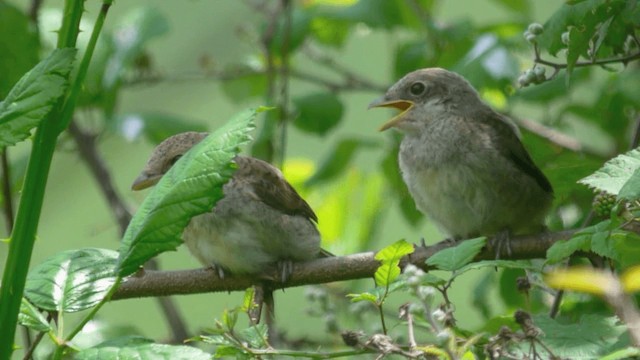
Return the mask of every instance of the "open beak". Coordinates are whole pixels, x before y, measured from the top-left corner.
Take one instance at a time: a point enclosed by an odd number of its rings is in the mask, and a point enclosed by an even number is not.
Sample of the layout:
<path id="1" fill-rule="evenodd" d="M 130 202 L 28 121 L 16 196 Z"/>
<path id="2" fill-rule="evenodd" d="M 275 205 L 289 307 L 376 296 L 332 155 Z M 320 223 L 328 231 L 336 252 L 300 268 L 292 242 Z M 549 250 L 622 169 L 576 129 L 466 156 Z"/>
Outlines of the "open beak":
<path id="1" fill-rule="evenodd" d="M 134 181 L 131 187 L 132 190 L 137 191 L 145 189 L 150 187 L 154 185 L 159 181 L 162 176 L 160 175 L 149 175 L 143 172 L 143 173 L 138 176 Z"/>
<path id="2" fill-rule="evenodd" d="M 384 97 L 377 99 L 370 103 L 368 107 L 369 109 L 373 108 L 382 107 L 395 108 L 401 111 L 400 113 L 384 124 L 379 128 L 379 131 L 384 131 L 390 128 L 395 126 L 402 121 L 404 114 L 415 104 L 411 101 L 405 100 L 395 100 L 387 101 Z"/>

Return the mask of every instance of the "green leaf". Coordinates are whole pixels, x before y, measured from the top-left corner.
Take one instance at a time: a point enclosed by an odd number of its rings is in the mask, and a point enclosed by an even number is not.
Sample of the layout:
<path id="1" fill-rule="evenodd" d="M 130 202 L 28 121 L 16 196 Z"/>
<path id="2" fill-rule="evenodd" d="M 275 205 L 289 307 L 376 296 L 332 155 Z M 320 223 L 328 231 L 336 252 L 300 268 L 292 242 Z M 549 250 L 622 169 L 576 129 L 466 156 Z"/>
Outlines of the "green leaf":
<path id="1" fill-rule="evenodd" d="M 555 243 L 547 250 L 546 259 L 547 257 L 547 263 L 552 264 L 557 263 L 565 259 L 575 252 L 578 251 L 587 251 L 591 250 L 593 237 L 597 234 L 602 233 L 609 234 L 610 230 L 610 220 L 606 220 L 600 223 L 584 228 L 577 232 L 568 240 L 562 240 Z"/>
<path id="2" fill-rule="evenodd" d="M 159 344 L 141 344 L 139 345 L 120 347 L 111 347 L 109 346 L 86 349 L 74 354 L 73 358 L 80 360 L 92 360 L 96 359 L 105 360 L 137 359 L 142 360 L 148 359 L 150 360 L 161 359 L 184 360 L 207 360 L 211 359 L 211 355 L 201 350 L 191 346 Z"/>
<path id="3" fill-rule="evenodd" d="M 538 43 L 552 55 L 555 56 L 559 50 L 566 48 L 561 39 L 562 33 L 567 31 L 569 26 L 573 26 L 584 29 L 587 24 L 591 27 L 593 16 L 593 11 L 598 7 L 609 2 L 608 0 L 588 0 L 574 5 L 566 4 L 562 4 L 560 8 L 544 23 L 544 31 L 537 39 Z"/>
<path id="4" fill-rule="evenodd" d="M 623 349 L 617 350 L 613 352 L 599 358 L 599 360 L 622 360 L 635 358 L 640 357 L 640 349 L 633 347 L 628 347 Z"/>
<path id="5" fill-rule="evenodd" d="M 295 98 L 294 97 L 293 102 L 297 110 L 298 114 L 293 123 L 295 127 L 305 132 L 324 136 L 331 130 L 338 125 L 342 117 L 344 110 L 344 106 L 338 97 L 334 93 L 326 92 L 322 92 Z"/>
<path id="6" fill-rule="evenodd" d="M 30 25 L 28 17 L 24 13 L 14 6 L 6 2 L 0 2 L 0 54 L 5 54 L 5 56 L 0 56 L 0 93 L 0 99 L 4 99 L 10 90 L 20 78 L 26 72 L 38 63 L 39 43 L 37 31 Z"/>
<path id="7" fill-rule="evenodd" d="M 25 296 L 28 300 L 39 308 L 51 311 L 66 312 L 74 312 L 83 310 L 94 306 L 100 302 L 111 288 L 116 279 L 115 268 L 118 253 L 112 250 L 93 248 L 65 251 L 54 255 L 32 269 L 29 273 L 25 287 Z"/>
<path id="8" fill-rule="evenodd" d="M 343 46 L 349 34 L 349 31 L 352 25 L 350 22 L 341 20 L 324 18 L 322 17 L 313 17 L 310 24 L 311 35 L 320 43 L 322 44 L 339 48 Z"/>
<path id="9" fill-rule="evenodd" d="M 618 199 L 621 200 L 634 201 L 640 198 L 640 167 L 635 170 L 631 176 L 624 184 L 620 190 L 618 195 Z"/>
<path id="10" fill-rule="evenodd" d="M 234 171 L 232 160 L 239 151 L 240 146 L 250 141 L 249 133 L 254 127 L 254 119 L 260 110 L 251 109 L 241 112 L 224 126 L 216 130 L 185 154 L 162 178 L 146 198 L 134 216 L 125 233 L 119 251 L 118 274 L 123 277 L 133 273 L 148 260 L 158 254 L 175 248 L 182 243 L 181 236 L 184 229 L 192 217 L 210 211 L 222 196 L 222 187 L 230 178 Z"/>
<path id="11" fill-rule="evenodd" d="M 606 162 L 603 167 L 594 173 L 580 180 L 579 183 L 589 186 L 591 188 L 606 192 L 613 195 L 618 195 L 623 186 L 630 180 L 632 176 L 640 167 L 640 148 L 638 148 L 618 156 Z"/>
<path id="12" fill-rule="evenodd" d="M 52 330 L 51 326 L 44 315 L 33 305 L 25 298 L 22 298 L 22 303 L 20 308 L 20 312 L 18 318 L 20 324 L 29 328 L 36 331 L 43 332 L 47 332 Z"/>
<path id="13" fill-rule="evenodd" d="M 486 236 L 474 239 L 464 240 L 458 245 L 454 247 L 441 250 L 426 260 L 426 264 L 437 267 L 439 269 L 447 271 L 455 271 L 463 268 L 466 264 L 470 263 L 486 244 Z"/>
<path id="14" fill-rule="evenodd" d="M 115 28 L 112 37 L 113 54 L 106 65 L 103 75 L 103 82 L 104 88 L 108 89 L 116 85 L 124 74 L 125 69 L 133 64 L 135 60 L 143 51 L 144 47 L 149 40 L 169 32 L 169 23 L 166 17 L 155 7 L 141 7 L 133 10 L 126 14 Z"/>
<path id="15" fill-rule="evenodd" d="M 202 132 L 206 131 L 206 127 L 201 124 L 187 120 L 181 117 L 168 114 L 158 113 L 126 113 L 117 115 L 111 119 L 109 124 L 113 130 L 121 135 L 126 139 L 130 141 L 136 140 L 143 135 L 152 143 L 157 144 L 171 136 L 182 132 L 191 131 L 195 131 Z"/>
<path id="16" fill-rule="evenodd" d="M 362 293 L 352 294 L 347 294 L 346 296 L 350 298 L 352 303 L 353 302 L 357 302 L 366 301 L 376 304 L 378 302 L 378 298 L 376 295 L 366 292 Z"/>
<path id="17" fill-rule="evenodd" d="M 590 45 L 590 39 L 593 34 L 590 32 L 594 29 L 589 29 L 585 30 L 582 26 L 579 28 L 575 26 L 571 26 L 569 29 L 569 38 L 570 40 L 567 49 L 567 73 L 569 76 L 572 72 L 576 63 L 581 56 L 588 57 L 587 51 Z"/>
<path id="18" fill-rule="evenodd" d="M 409 244 L 404 240 L 400 240 L 382 249 L 375 254 L 375 259 L 381 262 L 381 264 L 376 271 L 374 277 L 377 286 L 389 286 L 400 274 L 399 262 L 401 258 L 409 254 L 413 253 L 414 249 L 413 245 Z"/>
<path id="19" fill-rule="evenodd" d="M 638 259 L 640 259 L 640 235 L 634 232 L 617 229 L 613 232 L 611 236 L 614 241 L 613 241 L 611 246 L 615 252 L 615 258 L 619 263 L 622 269 L 632 266 L 638 265 Z"/>
<path id="20" fill-rule="evenodd" d="M 429 64 L 432 63 L 434 55 L 434 51 L 424 39 L 421 39 L 401 44 L 396 48 L 394 56 L 394 71 L 393 73 L 395 78 L 400 78 L 408 73 L 417 69 L 428 67 Z"/>
<path id="21" fill-rule="evenodd" d="M 35 66 L 32 70 L 25 74 L 11 90 L 3 102 L 0 102 L 0 147 L 9 146 L 23 140 L 29 136 L 29 131 L 40 123 L 49 113 L 53 106 L 65 92 L 69 84 L 69 76 L 76 53 L 75 49 L 55 49 L 50 55 Z"/>
<path id="22" fill-rule="evenodd" d="M 268 329 L 266 324 L 259 324 L 241 330 L 237 332 L 238 337 L 244 342 L 248 343 L 250 347 L 255 348 L 265 348 L 267 344 L 266 343 Z"/>
<path id="23" fill-rule="evenodd" d="M 356 152 L 362 148 L 373 148 L 379 143 L 374 140 L 353 137 L 340 140 L 336 144 L 329 152 L 324 159 L 316 172 L 305 182 L 305 186 L 313 186 L 333 179 L 344 174 Z"/>
<path id="24" fill-rule="evenodd" d="M 542 340 L 558 358 L 579 359 L 596 358 L 600 355 L 602 350 L 615 343 L 618 339 L 625 331 L 626 327 L 620 323 L 617 317 L 605 317 L 601 315 L 584 315 L 576 322 L 569 324 L 565 324 L 557 320 L 551 319 L 546 315 L 534 315 L 534 323 L 546 334 Z"/>

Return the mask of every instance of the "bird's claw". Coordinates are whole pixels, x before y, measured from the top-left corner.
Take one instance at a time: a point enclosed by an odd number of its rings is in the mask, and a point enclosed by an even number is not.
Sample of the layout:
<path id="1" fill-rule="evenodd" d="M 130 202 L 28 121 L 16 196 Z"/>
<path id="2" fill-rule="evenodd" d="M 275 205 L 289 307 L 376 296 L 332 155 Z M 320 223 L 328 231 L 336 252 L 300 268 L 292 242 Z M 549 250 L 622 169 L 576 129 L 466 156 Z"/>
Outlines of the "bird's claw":
<path id="1" fill-rule="evenodd" d="M 284 283 L 288 280 L 290 276 L 293 272 L 293 262 L 290 260 L 282 260 L 277 262 L 277 267 L 281 278 L 280 279 L 281 282 Z"/>
<path id="2" fill-rule="evenodd" d="M 500 255 L 506 250 L 507 257 L 511 257 L 512 251 L 510 240 L 510 234 L 509 230 L 504 230 L 495 234 L 490 240 L 490 244 L 495 250 L 495 260 L 500 260 Z"/>

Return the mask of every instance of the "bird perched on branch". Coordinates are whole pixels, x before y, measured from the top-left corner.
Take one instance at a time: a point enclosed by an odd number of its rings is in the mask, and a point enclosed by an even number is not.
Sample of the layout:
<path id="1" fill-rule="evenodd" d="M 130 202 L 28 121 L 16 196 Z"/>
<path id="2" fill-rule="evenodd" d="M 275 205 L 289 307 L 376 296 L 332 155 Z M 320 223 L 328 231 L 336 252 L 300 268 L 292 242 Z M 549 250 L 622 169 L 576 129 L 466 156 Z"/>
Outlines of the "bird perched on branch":
<path id="1" fill-rule="evenodd" d="M 389 107 L 399 109 L 400 113 L 382 126 L 380 132 L 394 127 L 404 134 L 399 151 L 399 163 L 403 178 L 419 210 L 431 218 L 443 232 L 455 239 L 463 239 L 481 235 L 502 237 L 512 234 L 534 233 L 544 229 L 544 219 L 553 199 L 552 186 L 540 169 L 536 166 L 520 141 L 518 129 L 510 119 L 496 112 L 481 100 L 476 90 L 461 75 L 439 68 L 426 68 L 409 73 L 388 89 L 385 95 L 371 103 L 368 107 Z"/>
<path id="2" fill-rule="evenodd" d="M 292 262 L 309 260 L 319 257 L 320 249 L 320 236 L 315 224 L 317 217 L 311 208 L 285 179 L 280 171 L 266 162 L 250 157 L 236 156 L 234 160 L 237 165 L 237 169 L 230 180 L 223 187 L 223 198 L 219 200 L 210 212 L 193 217 L 183 233 L 184 242 L 191 252 L 203 265 L 215 268 L 222 279 L 225 271 L 237 274 L 259 274 L 273 264 L 277 264 L 281 272 L 281 281 L 285 281 L 291 272 Z M 155 185 L 160 179 L 182 155 L 207 136 L 207 133 L 195 132 L 186 132 L 169 137 L 155 148 L 141 174 L 137 177 L 132 186 L 132 190 L 139 190 Z"/>

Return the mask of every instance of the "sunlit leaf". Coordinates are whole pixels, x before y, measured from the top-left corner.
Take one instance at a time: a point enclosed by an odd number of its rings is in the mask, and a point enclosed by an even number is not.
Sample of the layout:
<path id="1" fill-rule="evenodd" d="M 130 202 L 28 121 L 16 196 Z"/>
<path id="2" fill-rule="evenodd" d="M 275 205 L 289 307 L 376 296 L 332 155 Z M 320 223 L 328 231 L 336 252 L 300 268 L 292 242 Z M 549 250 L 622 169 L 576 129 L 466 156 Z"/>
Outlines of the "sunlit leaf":
<path id="1" fill-rule="evenodd" d="M 382 249 L 375 254 L 375 259 L 381 262 L 381 264 L 376 271 L 374 277 L 375 281 L 378 286 L 387 286 L 393 282 L 400 274 L 399 262 L 401 258 L 413 252 L 415 247 L 404 240 L 400 240 Z"/>
<path id="2" fill-rule="evenodd" d="M 622 154 L 606 162 L 603 167 L 591 175 L 580 180 L 579 182 L 592 188 L 603 191 L 613 195 L 618 195 L 624 185 L 640 167 L 640 149 L 635 149 L 623 154 Z"/>
<path id="3" fill-rule="evenodd" d="M 48 56 L 22 77 L 0 104 L 0 147 L 12 145 L 27 138 L 31 129 L 38 125 L 49 113 L 54 105 L 65 92 L 69 84 L 69 74 L 72 68 L 77 49 L 65 48 L 67 49 L 56 49 Z"/>
<path id="4" fill-rule="evenodd" d="M 254 120 L 259 110 L 250 109 L 242 112 L 207 137 L 195 146 L 175 163 L 146 198 L 134 216 L 125 233 L 119 252 L 118 272 L 120 276 L 126 276 L 136 271 L 141 265 L 154 256 L 165 251 L 172 250 L 182 243 L 181 237 L 183 230 L 193 216 L 210 211 L 218 200 L 222 197 L 222 187 L 232 175 L 234 171 L 232 160 L 239 151 L 239 147 L 251 139 L 249 133 L 254 127 Z"/>
<path id="5" fill-rule="evenodd" d="M 64 251 L 49 258 L 32 269 L 29 273 L 25 287 L 25 296 L 28 300 L 39 308 L 51 311 L 66 312 L 74 312 L 83 310 L 94 306 L 100 302 L 111 288 L 116 279 L 115 267 L 118 255 L 116 251 L 94 248 Z"/>
<path id="6" fill-rule="evenodd" d="M 631 176 L 624 184 L 620 190 L 618 195 L 618 199 L 623 199 L 629 201 L 634 201 L 640 198 L 640 167 L 635 170 Z"/>

